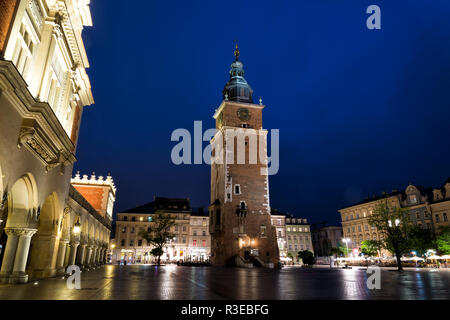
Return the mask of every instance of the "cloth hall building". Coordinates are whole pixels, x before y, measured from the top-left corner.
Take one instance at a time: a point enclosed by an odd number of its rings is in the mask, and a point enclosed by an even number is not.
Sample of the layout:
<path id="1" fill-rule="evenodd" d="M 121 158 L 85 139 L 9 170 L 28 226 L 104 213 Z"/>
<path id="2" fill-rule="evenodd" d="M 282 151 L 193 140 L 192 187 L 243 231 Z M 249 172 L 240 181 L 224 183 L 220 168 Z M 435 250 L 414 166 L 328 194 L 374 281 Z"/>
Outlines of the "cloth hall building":
<path id="1" fill-rule="evenodd" d="M 64 273 L 68 265 L 78 264 L 86 269 L 104 262 L 109 242 L 112 213 L 116 190 L 112 178 L 79 178 L 71 181 L 83 108 L 94 103 L 89 78 L 86 71 L 89 65 L 82 37 L 84 27 L 92 26 L 92 22 L 88 0 L 0 0 L 0 261 L 1 265 L 0 278 L 1 283 L 23 283 Z"/>

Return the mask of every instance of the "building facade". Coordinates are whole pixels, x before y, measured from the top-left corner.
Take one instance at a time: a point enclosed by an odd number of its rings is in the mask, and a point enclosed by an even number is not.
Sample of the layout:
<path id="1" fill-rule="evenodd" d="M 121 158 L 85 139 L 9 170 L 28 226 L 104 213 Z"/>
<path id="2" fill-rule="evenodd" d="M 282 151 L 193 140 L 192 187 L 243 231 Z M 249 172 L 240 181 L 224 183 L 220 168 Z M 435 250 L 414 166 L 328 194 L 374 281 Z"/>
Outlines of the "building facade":
<path id="1" fill-rule="evenodd" d="M 164 249 L 164 253 L 160 260 L 165 262 L 188 261 L 205 261 L 209 260 L 211 247 L 211 240 L 208 228 L 209 224 L 209 215 L 200 209 L 194 210 L 191 209 L 189 199 L 179 199 L 155 197 L 154 201 L 144 205 L 118 213 L 116 223 L 116 231 L 113 243 L 112 255 L 111 259 L 114 264 L 120 263 L 135 264 L 145 264 L 155 262 L 156 258 L 151 256 L 150 251 L 154 248 L 151 244 L 147 242 L 139 236 L 140 232 L 145 230 L 152 224 L 154 215 L 161 212 L 171 215 L 175 220 L 175 224 L 170 231 L 175 234 L 175 237 L 169 241 Z"/>
<path id="2" fill-rule="evenodd" d="M 276 229 L 277 242 L 280 256 L 280 260 L 284 261 L 287 259 L 287 255 L 288 251 L 287 252 L 288 245 L 287 247 L 286 232 L 286 215 L 282 213 L 275 209 L 271 209 L 271 222 L 272 224 Z"/>
<path id="3" fill-rule="evenodd" d="M 344 237 L 342 227 L 338 226 L 314 225 L 316 226 L 312 226 L 311 233 L 314 251 L 315 255 L 318 257 L 326 257 L 330 256 L 330 249 L 335 248 L 346 244 L 341 241 Z"/>
<path id="4" fill-rule="evenodd" d="M 189 232 L 190 238 L 189 242 L 188 255 L 191 261 L 205 261 L 209 260 L 211 253 L 211 237 L 209 231 L 209 214 L 201 208 L 192 210 L 190 217 L 190 225 Z"/>
<path id="5" fill-rule="evenodd" d="M 450 212 L 450 178 L 439 188 L 426 188 L 419 186 L 415 186 L 411 184 L 403 191 L 394 190 L 390 193 L 386 195 L 388 203 L 392 207 L 408 208 L 410 222 L 415 225 L 432 230 L 434 233 L 438 233 L 441 227 L 450 226 L 449 218 Z M 365 240 L 382 240 L 382 236 L 375 227 L 369 225 L 368 221 L 376 206 L 386 197 L 382 196 L 373 196 L 351 206 L 339 210 L 342 222 L 344 237 L 350 240 L 348 244 L 353 250 L 353 255 L 359 255 L 361 247 L 361 242 Z M 388 255 L 389 253 L 383 250 L 383 255 Z"/>
<path id="6" fill-rule="evenodd" d="M 239 61 L 239 52 L 236 47 L 235 60 L 231 65 L 230 78 L 223 91 L 223 101 L 214 114 L 217 132 L 211 141 L 212 154 L 211 169 L 211 203 L 209 207 L 210 225 L 210 232 L 212 236 L 212 263 L 216 265 L 243 265 L 255 264 L 272 267 L 279 262 L 279 255 L 275 227 L 271 225 L 270 210 L 269 183 L 267 163 L 267 131 L 262 128 L 262 111 L 265 107 L 260 100 L 260 104 L 253 104 L 253 92 L 244 77 L 243 63 Z"/>
<path id="7" fill-rule="evenodd" d="M 298 252 L 306 250 L 310 251 L 314 254 L 314 251 L 312 243 L 310 225 L 307 221 L 307 219 L 297 218 L 291 215 L 286 215 L 286 230 L 287 248 L 288 254 L 293 260 L 296 263 L 300 262 L 298 256 Z"/>
<path id="8" fill-rule="evenodd" d="M 69 196 L 73 190 L 70 183 L 83 108 L 94 103 L 86 70 L 89 66 L 82 38 L 83 27 L 92 25 L 88 0 L 0 0 L 0 236 L 1 262 L 0 281 L 4 283 L 25 283 L 30 278 L 43 278 L 56 275 L 66 259 L 76 260 L 75 253 L 71 256 L 68 246 L 75 247 L 79 236 L 76 232 L 85 220 L 95 234 L 89 238 L 98 242 L 92 249 L 107 240 L 105 224 L 97 224 L 96 219 L 83 219 L 89 211 Z"/>

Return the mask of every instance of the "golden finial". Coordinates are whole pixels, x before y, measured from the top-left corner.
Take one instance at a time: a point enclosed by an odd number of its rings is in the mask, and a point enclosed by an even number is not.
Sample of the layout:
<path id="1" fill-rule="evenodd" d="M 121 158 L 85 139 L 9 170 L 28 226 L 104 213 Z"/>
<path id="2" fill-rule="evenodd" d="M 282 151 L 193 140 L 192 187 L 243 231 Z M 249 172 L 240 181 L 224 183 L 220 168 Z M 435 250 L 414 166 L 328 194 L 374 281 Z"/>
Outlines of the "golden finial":
<path id="1" fill-rule="evenodd" d="M 238 45 L 236 40 L 234 40 L 235 44 L 236 42 L 235 49 L 234 53 L 236 61 L 238 61 L 240 54 L 240 53 L 238 49 Z"/>

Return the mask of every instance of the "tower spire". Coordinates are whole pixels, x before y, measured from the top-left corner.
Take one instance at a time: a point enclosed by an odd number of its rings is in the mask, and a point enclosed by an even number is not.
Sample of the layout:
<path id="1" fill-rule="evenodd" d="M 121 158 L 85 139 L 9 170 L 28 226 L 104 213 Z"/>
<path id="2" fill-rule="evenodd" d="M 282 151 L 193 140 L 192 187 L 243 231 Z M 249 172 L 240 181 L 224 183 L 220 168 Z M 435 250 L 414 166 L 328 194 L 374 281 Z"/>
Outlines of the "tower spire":
<path id="1" fill-rule="evenodd" d="M 240 53 L 238 47 L 237 41 L 235 40 L 234 39 L 235 45 L 235 49 L 234 53 L 235 57 L 235 61 L 238 61 L 239 59 Z"/>
<path id="2" fill-rule="evenodd" d="M 235 61 L 231 65 L 230 78 L 226 85 L 222 93 L 224 100 L 236 101 L 240 102 L 253 103 L 252 97 L 253 91 L 250 86 L 247 82 L 244 77 L 244 72 L 243 65 L 241 61 L 239 61 L 240 54 L 237 42 L 238 41 L 234 40 L 235 44 L 235 49 L 234 53 L 235 57 Z"/>

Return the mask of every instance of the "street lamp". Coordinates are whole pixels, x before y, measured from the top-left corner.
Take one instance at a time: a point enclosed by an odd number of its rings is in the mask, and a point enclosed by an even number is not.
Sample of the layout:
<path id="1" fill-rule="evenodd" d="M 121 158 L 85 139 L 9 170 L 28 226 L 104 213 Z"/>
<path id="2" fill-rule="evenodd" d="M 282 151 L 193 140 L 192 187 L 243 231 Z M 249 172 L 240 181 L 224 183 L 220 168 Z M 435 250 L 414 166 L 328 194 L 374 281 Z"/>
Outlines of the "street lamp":
<path id="1" fill-rule="evenodd" d="M 348 242 L 352 241 L 348 238 L 343 238 L 342 241 L 346 244 L 346 248 L 347 254 L 348 256 Z"/>

